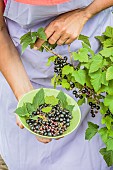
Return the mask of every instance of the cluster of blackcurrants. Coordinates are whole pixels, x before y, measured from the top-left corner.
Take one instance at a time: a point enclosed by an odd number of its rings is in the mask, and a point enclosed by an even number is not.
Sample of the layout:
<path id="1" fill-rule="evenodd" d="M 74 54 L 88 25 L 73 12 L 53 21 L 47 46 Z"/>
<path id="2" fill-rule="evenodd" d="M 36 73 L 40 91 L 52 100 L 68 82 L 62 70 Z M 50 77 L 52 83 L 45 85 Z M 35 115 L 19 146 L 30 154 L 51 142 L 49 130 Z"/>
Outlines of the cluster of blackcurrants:
<path id="1" fill-rule="evenodd" d="M 32 131 L 41 135 L 46 136 L 53 137 L 61 135 L 65 132 L 70 125 L 70 122 L 72 118 L 72 114 L 67 110 L 62 108 L 63 107 L 59 104 L 54 106 L 52 106 L 52 110 L 48 113 L 44 113 L 42 110 L 42 108 L 49 106 L 46 104 L 42 105 L 40 105 L 40 106 L 37 110 L 32 113 L 32 116 L 36 116 L 37 115 L 42 116 L 42 118 L 40 117 L 37 118 L 37 120 L 33 120 L 32 118 L 26 120 L 26 122 L 29 126 Z"/>
<path id="2" fill-rule="evenodd" d="M 94 90 L 89 89 L 86 87 L 85 87 L 81 90 L 77 90 L 79 91 L 75 90 L 74 89 L 73 93 L 76 98 L 82 99 L 84 94 L 85 94 L 86 99 L 87 98 L 91 97 L 94 91 Z M 94 103 L 90 102 L 89 101 L 90 108 L 91 106 L 91 111 L 90 112 L 92 117 L 96 117 L 95 116 L 98 112 L 98 111 L 100 108 L 100 106 Z"/>
<path id="3" fill-rule="evenodd" d="M 75 88 L 75 84 L 73 82 L 69 82 L 70 84 L 71 89 L 74 89 L 72 94 L 76 97 L 74 98 L 82 99 L 85 94 L 86 99 L 87 98 L 89 98 L 93 96 L 94 95 L 94 91 L 93 89 L 89 89 L 86 85 L 82 88 L 82 90 L 75 89 L 73 88 Z M 66 55 L 64 58 L 61 58 L 57 57 L 54 62 L 54 67 L 55 65 L 54 70 L 54 72 L 58 75 L 62 76 L 62 68 L 66 65 L 71 65 L 71 64 L 67 62 L 68 57 L 67 59 Z M 96 117 L 95 116 L 98 112 L 98 111 L 100 108 L 100 106 L 95 104 L 91 102 L 89 102 L 89 104 L 91 107 L 91 112 L 90 110 L 92 117 Z M 66 75 L 65 74 L 64 78 L 67 79 Z"/>
<path id="4" fill-rule="evenodd" d="M 90 102 L 89 103 L 89 104 L 91 108 L 90 112 L 93 118 L 94 116 L 95 118 L 95 116 L 98 112 L 100 110 L 100 106 L 94 103 Z"/>
<path id="5" fill-rule="evenodd" d="M 68 59 L 66 55 L 64 58 L 57 57 L 54 62 L 54 71 L 56 74 L 61 76 L 62 74 L 62 69 L 65 65 L 69 64 L 67 62 L 67 60 Z"/>
<path id="6" fill-rule="evenodd" d="M 90 89 L 87 87 L 83 87 L 82 90 L 77 90 L 79 91 L 75 90 L 73 91 L 73 95 L 74 94 L 76 98 L 78 98 L 82 99 L 83 98 L 83 94 L 85 94 L 86 99 L 87 98 L 92 96 L 92 92 L 91 89 Z"/>
<path id="7" fill-rule="evenodd" d="M 75 97 L 76 98 L 82 99 L 83 97 L 82 93 L 79 91 L 75 90 L 74 89 L 73 94 Z"/>

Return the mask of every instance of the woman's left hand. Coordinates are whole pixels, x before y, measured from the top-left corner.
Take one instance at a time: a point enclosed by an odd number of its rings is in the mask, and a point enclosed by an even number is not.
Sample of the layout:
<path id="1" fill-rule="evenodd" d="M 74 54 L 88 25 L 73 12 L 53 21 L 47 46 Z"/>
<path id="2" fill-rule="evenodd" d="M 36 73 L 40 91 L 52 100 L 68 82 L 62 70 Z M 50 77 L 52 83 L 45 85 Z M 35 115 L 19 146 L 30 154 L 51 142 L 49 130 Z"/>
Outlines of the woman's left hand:
<path id="1" fill-rule="evenodd" d="M 59 45 L 65 44 L 69 44 L 73 42 L 78 37 L 82 30 L 84 25 L 87 22 L 88 18 L 85 9 L 79 9 L 72 11 L 62 14 L 59 16 L 53 21 L 45 28 L 45 32 L 47 36 L 47 38 L 50 44 L 54 44 L 57 43 Z M 36 47 L 39 49 L 44 42 L 43 40 L 39 39 L 38 39 L 35 44 L 35 48 Z"/>

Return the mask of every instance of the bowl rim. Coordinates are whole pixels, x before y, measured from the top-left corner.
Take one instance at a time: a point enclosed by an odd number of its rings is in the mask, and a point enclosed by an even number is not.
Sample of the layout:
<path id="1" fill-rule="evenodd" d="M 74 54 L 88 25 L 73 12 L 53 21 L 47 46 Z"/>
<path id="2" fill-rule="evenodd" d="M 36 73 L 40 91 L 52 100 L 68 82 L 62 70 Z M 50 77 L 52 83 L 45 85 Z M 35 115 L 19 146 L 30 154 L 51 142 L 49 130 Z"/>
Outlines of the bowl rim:
<path id="1" fill-rule="evenodd" d="M 46 136 L 41 135 L 34 132 L 23 123 L 20 116 L 18 115 L 20 121 L 25 128 L 31 133 L 38 137 L 42 138 L 51 139 L 55 139 L 64 137 L 70 134 L 74 131 L 75 131 L 75 128 L 76 130 L 79 125 L 81 120 L 81 111 L 79 106 L 75 100 L 69 95 L 63 91 L 64 94 L 68 97 L 69 97 L 75 101 L 76 105 L 75 107 L 77 107 L 77 111 L 79 112 L 79 120 L 75 127 L 69 132 L 67 134 L 63 134 L 58 136 L 53 137 L 52 135 L 52 137 Z M 35 91 L 39 91 L 41 89 L 46 89 L 44 90 L 49 89 L 55 91 L 53 90 L 58 91 L 59 91 L 59 92 L 63 90 L 60 90 L 52 88 L 37 88 L 39 89 L 34 89 L 28 92 L 22 96 L 19 100 L 18 105 L 17 103 L 17 108 L 18 108 L 20 103 L 26 95 L 30 95 L 29 94 L 34 92 Z"/>

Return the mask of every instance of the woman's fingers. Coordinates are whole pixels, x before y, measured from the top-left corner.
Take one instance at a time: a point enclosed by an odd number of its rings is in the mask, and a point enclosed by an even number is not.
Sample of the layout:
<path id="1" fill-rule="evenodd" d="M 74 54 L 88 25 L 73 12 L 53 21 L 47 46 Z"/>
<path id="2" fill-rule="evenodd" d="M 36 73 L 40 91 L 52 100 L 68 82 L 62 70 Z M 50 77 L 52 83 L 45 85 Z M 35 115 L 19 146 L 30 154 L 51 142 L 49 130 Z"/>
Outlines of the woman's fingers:
<path id="1" fill-rule="evenodd" d="M 59 140 L 65 137 L 61 137 L 54 140 Z"/>
<path id="2" fill-rule="evenodd" d="M 61 35 L 59 32 L 54 32 L 54 33 L 48 40 L 48 42 L 51 44 L 53 44 L 58 43 L 56 42 L 60 39 Z"/>
<path id="3" fill-rule="evenodd" d="M 45 30 L 45 32 L 48 40 L 49 36 L 50 38 L 51 36 L 54 32 L 54 29 L 51 28 L 51 26 L 48 26 Z M 38 38 L 34 46 L 34 49 L 40 49 L 40 48 L 45 41 Z"/>
<path id="4" fill-rule="evenodd" d="M 65 34 L 61 36 L 57 42 L 58 45 L 62 45 L 65 44 L 65 43 L 68 39 L 69 38 L 68 34 Z"/>
<path id="5" fill-rule="evenodd" d="M 51 139 L 42 138 L 37 136 L 36 137 L 38 141 L 46 144 L 47 143 L 51 142 L 53 140 Z"/>
<path id="6" fill-rule="evenodd" d="M 20 121 L 18 116 L 16 114 L 16 123 L 22 130 L 24 127 Z"/>

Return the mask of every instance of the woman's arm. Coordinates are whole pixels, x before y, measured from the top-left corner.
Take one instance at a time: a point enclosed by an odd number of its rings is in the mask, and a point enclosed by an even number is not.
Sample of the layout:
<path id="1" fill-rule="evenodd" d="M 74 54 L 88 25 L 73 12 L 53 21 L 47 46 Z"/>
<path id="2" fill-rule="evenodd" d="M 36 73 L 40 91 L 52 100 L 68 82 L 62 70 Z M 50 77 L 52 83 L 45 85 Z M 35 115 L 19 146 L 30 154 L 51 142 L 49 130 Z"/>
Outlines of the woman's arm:
<path id="1" fill-rule="evenodd" d="M 92 4 L 91 4 L 87 7 L 85 9 L 86 15 L 88 18 L 89 20 L 91 18 L 96 14 L 100 12 L 105 9 L 109 8 L 109 7 L 113 6 L 113 0 L 101 0 L 103 1 L 98 0 L 94 0 Z"/>
<path id="2" fill-rule="evenodd" d="M 18 52 L 15 47 L 8 33 L 4 20 L 3 16 L 4 6 L 3 0 L 0 0 L 0 70 L 6 79 L 13 91 L 15 95 L 18 100 L 26 93 L 32 90 L 33 88 L 31 84 L 24 68 L 20 58 Z M 37 140 L 44 143 L 47 143 L 51 141 L 51 139 L 47 139 L 39 138 L 37 136 Z M 17 125 L 21 128 L 23 128 L 22 124 L 21 123 L 18 118 L 18 116 L 16 116 L 16 121 Z"/>
<path id="3" fill-rule="evenodd" d="M 68 12 L 59 16 L 53 21 L 49 24 L 45 30 L 48 40 L 50 44 L 54 44 L 56 43 L 59 45 L 65 44 L 69 44 L 73 42 L 78 37 L 82 30 L 86 22 L 95 15 L 101 11 L 109 7 L 113 6 L 113 0 L 94 0 L 89 6 L 83 9 L 79 9 Z M 45 41 L 41 41 L 43 40 L 38 39 L 35 45 L 35 49 L 39 49 L 44 42 Z"/>
<path id="4" fill-rule="evenodd" d="M 11 87 L 17 99 L 19 100 L 22 95 L 29 91 L 33 89 L 33 88 L 26 73 L 21 61 L 18 53 L 9 35 L 4 21 L 3 14 L 4 5 L 3 1 L 0 1 L 0 70 L 4 76 Z"/>

